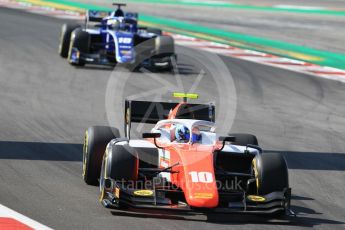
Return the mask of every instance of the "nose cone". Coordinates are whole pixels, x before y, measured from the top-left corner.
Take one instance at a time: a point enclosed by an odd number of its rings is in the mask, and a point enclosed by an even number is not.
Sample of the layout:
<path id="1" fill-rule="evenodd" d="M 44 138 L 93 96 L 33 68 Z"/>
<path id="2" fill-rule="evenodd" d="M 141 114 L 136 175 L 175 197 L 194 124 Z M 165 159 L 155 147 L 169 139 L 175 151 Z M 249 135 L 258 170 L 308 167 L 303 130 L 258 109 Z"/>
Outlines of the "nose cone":
<path id="1" fill-rule="evenodd" d="M 194 207 L 205 208 L 213 208 L 218 206 L 219 199 L 217 185 L 214 173 L 213 160 L 213 153 L 212 149 L 206 149 L 196 148 L 194 152 L 189 149 L 189 151 L 181 154 L 181 159 L 183 163 L 183 169 L 180 175 L 180 180 L 184 181 L 182 188 L 184 192 L 186 200 L 189 205 Z"/>
<path id="2" fill-rule="evenodd" d="M 188 204 L 193 207 L 206 208 L 215 208 L 218 204 L 218 194 L 217 190 L 212 190 L 214 191 L 205 191 L 195 192 L 190 195 L 189 196 L 187 199 Z"/>

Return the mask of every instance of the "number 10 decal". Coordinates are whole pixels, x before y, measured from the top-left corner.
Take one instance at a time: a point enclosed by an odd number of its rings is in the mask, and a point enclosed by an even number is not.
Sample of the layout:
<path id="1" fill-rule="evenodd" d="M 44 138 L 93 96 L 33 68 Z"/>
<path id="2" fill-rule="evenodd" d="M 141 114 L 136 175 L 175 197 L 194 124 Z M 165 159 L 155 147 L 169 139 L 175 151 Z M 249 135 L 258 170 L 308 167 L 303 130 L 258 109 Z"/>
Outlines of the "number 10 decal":
<path id="1" fill-rule="evenodd" d="M 213 177 L 212 173 L 208 172 L 201 172 L 191 171 L 193 172 L 189 172 L 190 177 L 191 175 L 192 182 L 197 183 L 199 182 L 204 183 L 212 183 L 213 181 Z"/>

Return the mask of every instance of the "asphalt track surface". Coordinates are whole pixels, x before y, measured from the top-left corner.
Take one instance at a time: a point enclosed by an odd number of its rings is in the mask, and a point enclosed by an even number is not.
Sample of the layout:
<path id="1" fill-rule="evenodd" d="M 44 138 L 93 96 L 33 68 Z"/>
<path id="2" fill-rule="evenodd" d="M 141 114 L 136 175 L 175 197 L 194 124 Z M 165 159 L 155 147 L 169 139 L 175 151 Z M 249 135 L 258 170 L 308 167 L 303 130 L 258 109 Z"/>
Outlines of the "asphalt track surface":
<path id="1" fill-rule="evenodd" d="M 243 217 L 227 215 L 195 216 L 174 216 L 155 213 L 110 212 L 98 203 L 98 188 L 85 185 L 81 178 L 82 140 L 85 128 L 91 125 L 107 124 L 105 108 L 105 89 L 112 70 L 93 67 L 82 69 L 73 68 L 57 55 L 57 51 L 61 20 L 0 8 L 0 97 L 0 203 L 55 229 L 249 229 L 295 229 L 315 227 L 317 229 L 344 229 L 345 171 L 345 106 L 345 84 L 226 57 L 222 58 L 231 72 L 236 86 L 237 98 L 236 118 L 231 131 L 255 133 L 264 149 L 284 153 L 290 170 L 290 183 L 293 190 L 292 206 L 299 217 L 277 221 L 261 217 Z M 131 76 L 125 90 L 128 95 L 149 90 L 157 83 L 141 73 L 136 73 Z M 213 87 L 214 81 L 206 73 L 197 90 L 201 98 L 215 100 L 223 94 Z M 188 85 L 196 79 L 200 70 L 186 59 L 178 62 L 183 84 Z M 166 72 L 159 77 L 170 80 L 174 77 Z M 121 114 L 122 108 L 117 108 Z"/>
<path id="2" fill-rule="evenodd" d="M 254 10 L 231 8 L 200 7 L 184 5 L 159 5 L 135 2 L 137 3 L 128 3 L 128 9 L 155 16 L 180 20 L 213 28 L 270 39 L 296 44 L 325 51 L 344 53 L 345 49 L 344 43 L 345 37 L 344 16 L 327 15 L 307 13 L 297 13 L 286 11 L 280 11 L 276 12 L 260 10 Z M 345 1 L 340 0 L 334 1 L 316 1 L 312 0 L 304 1 L 298 1 L 270 0 L 260 1 L 236 0 L 231 2 L 236 4 L 265 6 L 280 5 L 305 6 L 316 7 L 326 7 L 332 9 L 345 9 Z M 78 0 L 81 2 L 101 5 L 109 7 L 112 1 L 106 0 Z"/>

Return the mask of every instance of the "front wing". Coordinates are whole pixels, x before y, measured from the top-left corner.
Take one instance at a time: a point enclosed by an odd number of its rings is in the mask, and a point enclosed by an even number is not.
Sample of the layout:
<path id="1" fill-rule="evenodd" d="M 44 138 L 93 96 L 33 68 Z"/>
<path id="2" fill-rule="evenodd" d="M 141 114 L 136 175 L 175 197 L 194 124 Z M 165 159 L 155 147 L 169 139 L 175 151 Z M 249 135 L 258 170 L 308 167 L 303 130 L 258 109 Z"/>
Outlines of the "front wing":
<path id="1" fill-rule="evenodd" d="M 177 189 L 173 190 L 159 188 L 145 189 L 129 188 L 110 179 L 106 179 L 106 184 L 108 184 L 102 193 L 100 199 L 100 201 L 105 208 L 119 208 L 124 206 L 139 209 L 155 209 L 177 211 L 203 213 L 227 213 L 258 214 L 279 214 L 284 213 L 288 215 L 295 215 L 290 208 L 291 198 L 291 188 L 287 188 L 283 191 L 272 192 L 264 196 L 260 196 L 260 200 L 253 201 L 244 192 L 228 193 L 219 192 L 219 206 L 215 208 L 207 208 L 203 209 L 190 207 L 186 202 L 178 202 L 173 203 L 171 197 L 182 195 L 183 197 L 183 192 Z M 236 199 L 242 195 L 243 199 Z"/>
<path id="2" fill-rule="evenodd" d="M 116 65 L 115 56 L 104 55 L 96 53 L 94 54 L 84 53 L 80 52 L 77 48 L 72 48 L 71 53 L 70 63 L 73 64 L 81 64 L 79 63 L 90 64 L 99 65 L 114 66 Z M 148 68 L 152 68 L 161 69 L 172 68 L 172 64 L 171 59 L 173 58 L 177 59 L 175 54 L 172 55 L 165 56 L 159 57 L 152 57 L 149 59 L 143 60 L 143 62 L 138 65 L 144 67 Z M 127 64 L 132 65 L 135 63 L 130 62 L 128 63 L 121 63 L 123 64 Z M 115 61 L 110 61 L 112 59 Z"/>

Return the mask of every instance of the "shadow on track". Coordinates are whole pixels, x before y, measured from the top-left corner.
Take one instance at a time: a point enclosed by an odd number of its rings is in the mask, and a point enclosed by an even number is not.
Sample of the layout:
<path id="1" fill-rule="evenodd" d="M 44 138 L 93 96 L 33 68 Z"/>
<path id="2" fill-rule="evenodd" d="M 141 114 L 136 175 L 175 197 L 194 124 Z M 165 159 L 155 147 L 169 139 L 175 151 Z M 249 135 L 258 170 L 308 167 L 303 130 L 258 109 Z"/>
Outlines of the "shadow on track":
<path id="1" fill-rule="evenodd" d="M 302 152 L 286 151 L 266 150 L 263 152 L 272 152 L 281 153 L 285 156 L 289 169 L 317 170 L 341 171 L 345 171 L 345 153 L 338 153 L 316 152 Z"/>
<path id="2" fill-rule="evenodd" d="M 298 215 L 297 217 L 292 217 L 288 216 L 280 218 L 275 218 L 267 216 L 259 215 L 254 215 L 222 214 L 206 214 L 206 215 L 190 213 L 176 213 L 168 211 L 164 212 L 152 210 L 134 210 L 130 209 L 126 210 L 117 210 L 111 211 L 112 215 L 116 216 L 120 216 L 138 218 L 148 218 L 178 220 L 200 222 L 209 222 L 214 224 L 225 225 L 240 225 L 247 224 L 270 225 L 285 226 L 308 227 L 313 227 L 317 225 L 325 224 L 329 224 L 336 225 L 345 224 L 345 222 L 338 221 L 319 218 L 308 217 L 304 214 L 314 214 L 319 215 L 322 213 L 318 213 L 313 210 L 307 208 L 294 206 L 292 208 L 297 211 Z"/>
<path id="3" fill-rule="evenodd" d="M 149 218 L 162 219 L 179 220 L 197 222 L 207 222 L 226 226 L 235 225 L 253 224 L 260 225 L 291 226 L 296 227 L 312 227 L 323 224 L 336 225 L 340 225 L 345 224 L 345 222 L 314 217 L 323 214 L 321 213 L 309 208 L 300 206 L 292 205 L 292 209 L 298 216 L 284 216 L 275 218 L 275 217 L 268 215 L 233 214 L 225 214 L 207 213 L 207 214 L 188 212 L 176 212 L 167 210 L 161 211 L 163 210 L 134 209 L 131 208 L 119 210 L 112 210 L 111 213 L 115 216 L 121 216 L 137 218 Z M 291 199 L 296 200 L 310 201 L 315 200 L 312 198 L 293 195 Z"/>
<path id="4" fill-rule="evenodd" d="M 20 142 L 0 141 L 0 159 L 7 159 L 28 160 L 32 160 L 55 161 L 82 161 L 82 150 L 83 146 L 80 144 L 51 143 L 29 142 Z"/>
<path id="5" fill-rule="evenodd" d="M 265 225 L 284 226 L 307 227 L 313 227 L 319 225 L 325 224 L 340 225 L 344 224 L 345 222 L 339 221 L 320 218 L 316 218 L 304 216 L 290 217 L 289 216 L 278 219 L 260 216 L 235 216 L 223 215 L 225 216 L 220 216 L 214 217 L 216 216 L 208 217 L 208 222 L 225 225 L 225 224 L 230 225 L 237 225 L 250 224 Z"/>
<path id="6" fill-rule="evenodd" d="M 88 66 L 78 67 L 72 67 L 78 70 L 104 71 L 108 71 L 111 72 L 115 70 L 115 67 L 111 66 L 104 66 L 90 65 L 86 65 Z M 196 71 L 191 67 L 186 67 L 186 65 L 182 65 L 184 66 L 178 67 L 177 72 L 180 75 L 196 75 L 200 73 Z M 151 73 L 162 74 L 169 75 L 169 74 L 173 75 L 175 74 L 171 71 L 161 71 L 153 69 L 154 68 L 150 69 L 146 68 L 146 71 L 148 71 Z M 146 73 L 137 68 L 136 70 L 132 71 L 134 73 Z M 129 71 L 130 70 L 124 69 L 122 70 L 127 71 Z"/>
<path id="7" fill-rule="evenodd" d="M 82 161 L 82 145 L 80 144 L 52 143 L 30 142 L 0 141 L 0 159 L 14 159 L 60 161 Z M 299 152 L 283 151 L 267 150 L 264 152 L 275 152 L 284 154 L 288 164 L 289 169 L 319 170 L 345 171 L 345 153 L 332 153 L 310 152 Z"/>
<path id="8" fill-rule="evenodd" d="M 114 66 L 108 66 L 92 65 L 86 65 L 81 67 L 75 66 L 71 66 L 71 68 L 80 69 L 80 70 L 84 69 L 89 70 L 97 70 L 108 71 L 112 71 L 114 70 Z"/>
<path id="9" fill-rule="evenodd" d="M 192 65 L 186 64 L 179 64 L 178 66 L 177 73 L 181 75 L 195 75 L 200 74 L 200 71 L 196 71 L 198 70 Z"/>

